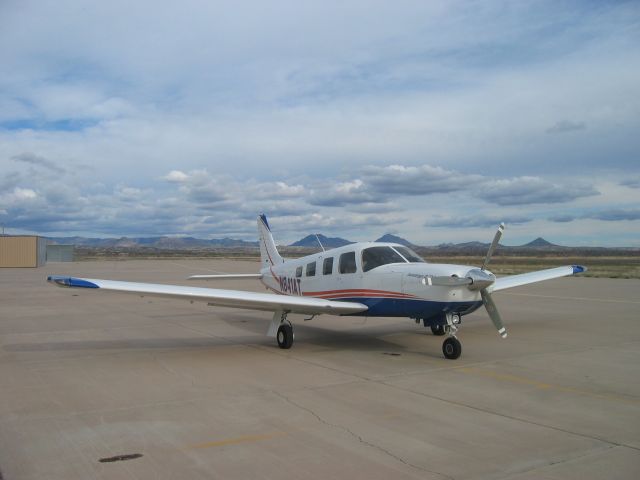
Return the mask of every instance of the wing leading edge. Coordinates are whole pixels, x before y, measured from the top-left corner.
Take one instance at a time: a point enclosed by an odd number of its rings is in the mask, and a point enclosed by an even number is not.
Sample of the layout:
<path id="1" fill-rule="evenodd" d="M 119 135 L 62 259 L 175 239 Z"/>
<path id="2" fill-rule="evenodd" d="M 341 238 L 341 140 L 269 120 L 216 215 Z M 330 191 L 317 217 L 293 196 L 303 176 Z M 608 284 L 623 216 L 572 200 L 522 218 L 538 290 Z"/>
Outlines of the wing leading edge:
<path id="1" fill-rule="evenodd" d="M 83 288 L 134 294 L 142 296 L 154 296 L 170 298 L 179 298 L 206 302 L 210 304 L 227 307 L 269 311 L 285 311 L 293 313 L 312 314 L 350 314 L 362 312 L 368 309 L 366 305 L 354 302 L 345 302 L 306 297 L 301 297 L 234 290 L 216 289 L 184 286 L 117 281 L 59 276 L 49 276 L 47 281 L 62 287 L 73 288 Z"/>

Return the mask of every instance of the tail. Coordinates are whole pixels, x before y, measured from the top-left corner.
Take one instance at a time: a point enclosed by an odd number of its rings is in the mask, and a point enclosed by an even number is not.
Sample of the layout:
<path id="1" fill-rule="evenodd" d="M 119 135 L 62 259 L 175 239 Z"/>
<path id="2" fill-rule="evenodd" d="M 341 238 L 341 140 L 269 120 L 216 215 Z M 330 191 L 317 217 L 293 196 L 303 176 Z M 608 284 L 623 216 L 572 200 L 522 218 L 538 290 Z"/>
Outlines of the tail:
<path id="1" fill-rule="evenodd" d="M 273 266 L 284 262 L 283 258 L 279 254 L 270 229 L 266 216 L 262 213 L 257 220 L 259 236 L 261 259 L 261 268 Z"/>

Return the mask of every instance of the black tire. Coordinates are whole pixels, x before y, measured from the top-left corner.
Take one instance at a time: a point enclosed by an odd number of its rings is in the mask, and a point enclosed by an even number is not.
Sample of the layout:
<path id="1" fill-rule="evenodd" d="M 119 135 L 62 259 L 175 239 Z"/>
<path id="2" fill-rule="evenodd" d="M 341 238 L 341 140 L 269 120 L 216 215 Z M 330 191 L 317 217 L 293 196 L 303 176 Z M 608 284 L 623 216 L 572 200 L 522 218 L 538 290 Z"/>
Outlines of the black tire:
<path id="1" fill-rule="evenodd" d="M 450 359 L 456 359 L 460 357 L 462 351 L 461 342 L 454 337 L 449 337 L 443 342 L 442 349 L 445 358 Z"/>
<path id="2" fill-rule="evenodd" d="M 287 324 L 281 324 L 278 329 L 276 338 L 278 345 L 281 349 L 290 349 L 293 343 L 294 338 L 293 329 L 291 325 Z"/>
<path id="3" fill-rule="evenodd" d="M 430 327 L 433 334 L 433 335 L 437 336 L 441 336 L 445 334 L 445 330 L 444 325 L 433 325 Z"/>

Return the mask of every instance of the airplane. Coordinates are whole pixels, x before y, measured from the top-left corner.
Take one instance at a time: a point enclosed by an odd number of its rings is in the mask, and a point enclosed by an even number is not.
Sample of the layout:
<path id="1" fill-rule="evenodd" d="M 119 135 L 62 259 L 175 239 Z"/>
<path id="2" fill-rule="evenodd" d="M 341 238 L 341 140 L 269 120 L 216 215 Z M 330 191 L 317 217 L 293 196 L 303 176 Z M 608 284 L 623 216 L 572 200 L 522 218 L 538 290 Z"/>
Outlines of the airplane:
<path id="1" fill-rule="evenodd" d="M 434 335 L 446 336 L 442 346 L 445 359 L 458 359 L 463 347 L 456 336 L 463 317 L 484 306 L 500 336 L 506 338 L 507 332 L 492 296 L 493 292 L 537 282 L 586 272 L 586 267 L 571 265 L 497 278 L 487 267 L 505 228 L 501 223 L 480 268 L 463 265 L 428 263 L 408 247 L 395 243 L 370 242 L 354 243 L 303 257 L 285 260 L 278 252 L 266 215 L 260 214 L 257 220 L 259 235 L 261 267 L 257 274 L 192 275 L 189 280 L 259 279 L 270 293 L 259 293 L 246 291 L 58 276 L 48 276 L 48 282 L 63 287 L 97 290 L 202 301 L 212 305 L 274 312 L 266 335 L 276 338 L 279 348 L 290 349 L 294 341 L 293 325 L 287 318 L 289 313 L 310 315 L 331 314 L 344 316 L 407 317 L 430 328 Z"/>

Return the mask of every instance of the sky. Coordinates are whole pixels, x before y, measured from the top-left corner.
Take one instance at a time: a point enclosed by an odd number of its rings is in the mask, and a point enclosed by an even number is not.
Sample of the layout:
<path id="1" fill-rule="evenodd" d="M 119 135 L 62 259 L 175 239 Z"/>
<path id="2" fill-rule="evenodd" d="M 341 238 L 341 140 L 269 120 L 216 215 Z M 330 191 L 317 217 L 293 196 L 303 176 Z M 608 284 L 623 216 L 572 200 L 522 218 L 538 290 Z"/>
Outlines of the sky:
<path id="1" fill-rule="evenodd" d="M 593 1 L 278 1 L 156 1 L 3 0 L 0 4 L 0 222 L 8 233 L 101 237 L 179 235 L 213 238 L 257 239 L 256 216 L 265 212 L 278 243 L 290 243 L 312 232 L 365 242 L 390 231 L 421 245 L 491 240 L 499 222 L 506 222 L 504 244 L 523 244 L 539 236 L 563 245 L 640 246 L 640 3 Z"/>

